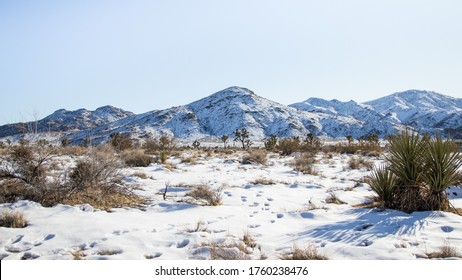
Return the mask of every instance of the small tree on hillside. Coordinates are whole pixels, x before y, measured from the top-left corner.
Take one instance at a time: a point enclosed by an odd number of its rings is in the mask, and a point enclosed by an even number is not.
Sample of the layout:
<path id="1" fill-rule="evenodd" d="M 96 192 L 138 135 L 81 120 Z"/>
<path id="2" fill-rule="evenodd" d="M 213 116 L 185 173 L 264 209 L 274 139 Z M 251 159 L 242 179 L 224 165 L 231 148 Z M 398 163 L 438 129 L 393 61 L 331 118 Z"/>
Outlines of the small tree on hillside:
<path id="1" fill-rule="evenodd" d="M 199 149 L 200 143 L 198 140 L 195 140 L 192 144 L 193 148 L 195 149 Z"/>
<path id="2" fill-rule="evenodd" d="M 347 135 L 346 138 L 348 140 L 348 144 L 351 145 L 353 143 L 354 139 L 352 135 Z"/>
<path id="3" fill-rule="evenodd" d="M 221 141 L 223 142 L 224 146 L 225 149 L 226 147 L 226 142 L 227 142 L 229 137 L 227 136 L 229 135 L 224 134 L 223 136 L 222 134 Z"/>
<path id="4" fill-rule="evenodd" d="M 240 130 L 238 129 L 237 128 L 234 132 L 235 137 L 234 141 L 238 141 L 241 142 L 242 146 L 243 149 L 250 148 L 250 146 L 254 143 L 250 140 L 250 136 L 248 131 L 244 128 Z"/>
<path id="5" fill-rule="evenodd" d="M 275 148 L 277 144 L 277 139 L 276 135 L 272 134 L 270 136 L 264 143 L 266 150 L 271 151 L 273 151 Z"/>

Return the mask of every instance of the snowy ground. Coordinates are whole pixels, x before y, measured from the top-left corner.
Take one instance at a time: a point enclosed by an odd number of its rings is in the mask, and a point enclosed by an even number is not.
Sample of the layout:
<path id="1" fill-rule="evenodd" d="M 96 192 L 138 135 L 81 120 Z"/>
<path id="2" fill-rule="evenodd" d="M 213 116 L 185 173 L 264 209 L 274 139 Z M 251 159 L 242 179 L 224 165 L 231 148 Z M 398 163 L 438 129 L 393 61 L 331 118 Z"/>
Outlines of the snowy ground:
<path id="1" fill-rule="evenodd" d="M 353 170 L 348 167 L 349 155 L 319 155 L 315 165 L 318 175 L 305 175 L 295 171 L 290 164 L 295 158 L 269 154 L 267 165 L 245 165 L 241 163 L 242 152 L 230 155 L 214 155 L 208 158 L 205 152 L 197 158 L 194 164 L 184 163 L 178 158 L 170 158 L 171 169 L 155 164 L 145 168 L 133 168 L 125 170 L 127 182 L 138 186 L 140 193 L 152 199 L 144 209 L 114 209 L 110 212 L 95 210 L 88 205 L 74 206 L 59 205 L 51 208 L 45 208 L 33 202 L 21 201 L 11 204 L 0 204 L 0 210 L 15 209 L 23 212 L 30 225 L 21 229 L 0 228 L 0 259 L 169 259 L 206 259 L 210 257 L 208 248 L 213 244 L 226 244 L 236 250 L 242 242 L 244 235 L 251 236 L 255 244 L 245 249 L 248 257 L 256 259 L 262 258 L 277 259 L 283 252 L 289 252 L 294 245 L 305 247 L 311 244 L 330 259 L 420 259 L 447 243 L 456 248 L 462 248 L 462 217 L 451 213 L 437 212 L 423 212 L 408 214 L 398 211 L 356 207 L 360 204 L 370 202 L 373 195 L 368 185 L 361 182 L 368 173 L 366 169 Z M 206 184 L 214 188 L 224 187 L 222 206 L 201 206 L 188 203 L 184 196 L 190 189 L 182 185 Z M 462 209 L 462 191 L 460 187 L 452 187 L 450 191 L 452 204 Z M 272 180 L 272 185 L 253 184 L 254 180 L 262 178 Z M 333 194 L 346 204 L 325 203 Z M 171 186 L 164 201 L 162 194 L 167 184 Z M 381 160 L 376 158 L 369 158 L 378 164 Z M 140 173 L 146 175 L 146 179 L 139 178 Z"/>

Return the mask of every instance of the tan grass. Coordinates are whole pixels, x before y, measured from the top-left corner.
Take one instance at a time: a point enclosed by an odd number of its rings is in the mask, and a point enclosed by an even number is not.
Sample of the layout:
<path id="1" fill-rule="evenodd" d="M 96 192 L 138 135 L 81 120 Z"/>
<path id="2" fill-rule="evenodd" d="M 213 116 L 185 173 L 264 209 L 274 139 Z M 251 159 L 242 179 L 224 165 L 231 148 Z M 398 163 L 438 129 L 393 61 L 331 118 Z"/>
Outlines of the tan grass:
<path id="1" fill-rule="evenodd" d="M 26 227 L 28 223 L 22 212 L 6 210 L 2 212 L 1 216 L 0 225 L 1 227 L 12 228 L 22 228 Z"/>
<path id="2" fill-rule="evenodd" d="M 304 248 L 301 248 L 296 245 L 295 244 L 290 252 L 282 254 L 279 258 L 282 260 L 328 260 L 328 258 L 324 255 L 319 253 L 316 248 L 315 245 L 311 244 Z"/>

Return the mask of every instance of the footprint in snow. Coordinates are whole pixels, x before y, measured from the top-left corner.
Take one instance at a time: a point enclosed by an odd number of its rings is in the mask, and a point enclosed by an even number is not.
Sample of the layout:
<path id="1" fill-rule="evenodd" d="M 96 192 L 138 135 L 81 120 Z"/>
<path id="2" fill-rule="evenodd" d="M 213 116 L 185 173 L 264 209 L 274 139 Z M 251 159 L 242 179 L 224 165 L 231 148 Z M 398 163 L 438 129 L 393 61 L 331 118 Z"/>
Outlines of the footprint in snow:
<path id="1" fill-rule="evenodd" d="M 278 213 L 277 216 L 278 219 L 280 219 L 284 217 L 284 214 L 280 213 Z"/>
<path id="2" fill-rule="evenodd" d="M 248 227 L 253 229 L 256 228 L 260 227 L 262 225 L 255 224 L 253 225 L 248 225 Z"/>
<path id="3" fill-rule="evenodd" d="M 42 245 L 44 241 L 47 241 L 52 239 L 57 235 L 53 234 L 48 234 L 46 235 L 42 238 L 38 239 L 35 241 L 33 243 L 34 246 L 38 246 Z"/>
<path id="4" fill-rule="evenodd" d="M 145 255 L 146 260 L 147 259 L 155 259 L 160 257 L 161 255 L 162 257 L 162 253 L 158 252 L 154 252 L 156 253 Z"/>
<path id="5" fill-rule="evenodd" d="M 10 255 L 8 254 L 0 254 L 0 260 L 2 260 Z"/>
<path id="6" fill-rule="evenodd" d="M 364 225 L 360 225 L 355 228 L 356 231 L 361 231 L 366 230 L 374 225 L 372 224 L 362 224 Z"/>
<path id="7" fill-rule="evenodd" d="M 453 231 L 454 229 L 453 227 L 449 226 L 442 226 L 441 229 L 443 232 L 448 233 Z"/>
<path id="8" fill-rule="evenodd" d="M 271 202 L 272 201 L 274 201 L 274 199 L 272 198 L 267 198 L 267 200 Z"/>
<path id="9" fill-rule="evenodd" d="M 373 241 L 367 240 L 365 240 L 361 242 L 358 246 L 365 246 L 365 247 L 369 246 L 373 244 Z"/>
<path id="10" fill-rule="evenodd" d="M 40 255 L 35 253 L 29 252 L 25 252 L 21 258 L 19 259 L 24 260 L 29 260 L 36 259 L 40 257 Z"/>
<path id="11" fill-rule="evenodd" d="M 188 244 L 189 246 L 190 240 L 188 239 L 184 239 L 182 242 L 178 243 L 177 244 L 177 248 L 183 248 L 187 246 Z"/>

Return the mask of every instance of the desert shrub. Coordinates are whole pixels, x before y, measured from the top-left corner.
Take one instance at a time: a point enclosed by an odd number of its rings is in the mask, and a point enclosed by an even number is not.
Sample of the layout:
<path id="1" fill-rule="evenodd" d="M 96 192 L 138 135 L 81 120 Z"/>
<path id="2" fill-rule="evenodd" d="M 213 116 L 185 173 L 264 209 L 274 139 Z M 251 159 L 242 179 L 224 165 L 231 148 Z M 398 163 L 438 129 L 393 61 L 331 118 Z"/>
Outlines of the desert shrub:
<path id="1" fill-rule="evenodd" d="M 145 199 L 133 193 L 132 190 L 121 184 L 123 176 L 121 172 L 122 163 L 113 149 L 109 145 L 96 148 L 90 149 L 88 155 L 78 161 L 75 167 L 71 170 L 67 181 L 62 184 L 59 197 L 55 198 L 52 204 L 61 203 L 69 204 L 71 205 L 88 203 L 94 207 L 108 210 L 107 209 L 126 206 L 137 206 L 145 201 Z"/>
<path id="2" fill-rule="evenodd" d="M 322 142 L 320 138 L 316 136 L 315 137 L 312 133 L 308 133 L 303 144 L 303 150 L 306 151 L 313 153 L 315 153 L 321 150 L 322 146 Z"/>
<path id="3" fill-rule="evenodd" d="M 304 248 L 301 248 L 296 245 L 294 245 L 291 252 L 280 255 L 280 259 L 283 260 L 328 260 L 328 258 L 324 255 L 319 253 L 316 248 L 315 245 L 311 244 Z"/>
<path id="4" fill-rule="evenodd" d="M 198 186 L 193 186 L 193 190 L 187 193 L 187 196 L 191 197 L 199 201 L 203 201 L 204 203 L 202 204 L 209 206 L 218 206 L 222 204 L 222 188 L 220 187 L 216 189 L 212 189 L 212 188 L 206 185 L 196 185 Z"/>
<path id="5" fill-rule="evenodd" d="M 425 198 L 427 204 L 426 208 L 430 210 L 449 210 L 449 202 L 445 190 L 450 186 L 458 183 L 460 179 L 460 174 L 459 170 L 462 166 L 462 162 L 460 159 L 456 148 L 451 141 L 444 141 L 440 135 L 428 143 L 426 152 L 423 155 L 424 161 L 422 179 L 428 188 L 428 191 Z"/>
<path id="6" fill-rule="evenodd" d="M 13 146 L 4 157 L 0 158 L 0 179 L 2 190 L 1 192 L 3 196 L 0 200 L 9 200 L 14 201 L 20 198 L 33 200 L 38 202 L 47 191 L 47 177 L 49 174 L 49 165 L 56 152 L 54 148 L 48 145 L 24 145 Z M 20 193 L 14 193 L 19 190 L 23 191 Z M 12 189 L 4 189 L 12 186 Z"/>
<path id="7" fill-rule="evenodd" d="M 269 138 L 267 138 L 264 142 L 265 149 L 269 151 L 273 151 L 275 148 L 277 144 L 277 139 L 276 135 L 272 134 L 271 134 Z"/>
<path id="8" fill-rule="evenodd" d="M 349 160 L 348 164 L 351 169 L 357 169 L 366 168 L 367 170 L 371 170 L 373 167 L 373 162 L 372 162 L 361 157 L 353 157 Z"/>
<path id="9" fill-rule="evenodd" d="M 142 147 L 147 151 L 145 152 L 152 154 L 161 151 L 170 151 L 176 148 L 176 141 L 173 136 L 165 135 L 161 135 L 160 137 L 152 138 L 145 141 Z"/>
<path id="10" fill-rule="evenodd" d="M 122 152 L 121 156 L 126 165 L 133 167 L 146 167 L 150 164 L 154 162 L 155 160 L 152 156 L 145 154 L 144 150 L 139 149 L 136 149 L 132 150 L 126 150 Z"/>
<path id="11" fill-rule="evenodd" d="M 305 174 L 315 175 L 319 175 L 315 168 L 314 165 L 316 162 L 315 156 L 312 154 L 308 152 L 302 154 L 299 158 L 295 160 L 294 164 L 295 166 L 295 170 L 301 172 Z"/>
<path id="12" fill-rule="evenodd" d="M 167 162 L 168 158 L 169 157 L 167 152 L 163 150 L 163 152 L 162 150 L 159 154 L 159 159 L 162 164 L 165 164 Z"/>
<path id="13" fill-rule="evenodd" d="M 295 152 L 300 150 L 301 142 L 300 144 L 300 140 L 298 137 L 294 137 L 292 138 L 288 138 L 280 139 L 278 145 L 277 144 L 277 149 L 280 151 L 281 155 L 287 156 L 290 155 Z"/>
<path id="14" fill-rule="evenodd" d="M 258 185 L 273 185 L 277 183 L 274 180 L 266 178 L 258 178 L 250 182 L 251 184 Z"/>
<path id="15" fill-rule="evenodd" d="M 0 227 L 15 228 L 22 228 L 26 227 L 28 222 L 27 221 L 22 212 L 16 211 L 9 211 L 7 210 L 2 212 L 0 222 Z"/>
<path id="16" fill-rule="evenodd" d="M 450 241 L 445 240 L 444 244 L 438 248 L 438 250 L 434 252 L 428 253 L 426 253 L 427 257 L 431 259 L 434 258 L 462 258 L 462 255 L 458 252 L 456 247 L 452 246 L 449 242 Z"/>
<path id="17" fill-rule="evenodd" d="M 329 196 L 325 199 L 325 202 L 329 204 L 336 204 L 340 205 L 342 204 L 346 204 L 346 203 L 338 198 L 334 192 L 329 192 Z"/>
<path id="18" fill-rule="evenodd" d="M 129 135 L 123 135 L 117 132 L 115 133 L 110 134 L 110 138 L 109 143 L 113 146 L 115 150 L 120 151 L 125 151 L 123 150 L 131 149 L 133 145 L 132 142 L 132 141 Z"/>
<path id="19" fill-rule="evenodd" d="M 377 194 L 379 198 L 383 203 L 384 207 L 393 207 L 393 199 L 394 189 L 397 184 L 397 177 L 389 170 L 387 166 L 383 165 L 373 169 L 370 175 L 366 180 L 366 181 L 371 187 L 373 191 Z"/>
<path id="20" fill-rule="evenodd" d="M 451 207 L 445 191 L 451 184 L 457 184 L 460 180 L 460 174 L 459 170 L 462 166 L 459 152 L 454 147 L 452 141 L 448 140 L 444 141 L 441 136 L 431 139 L 428 135 L 420 136 L 420 133 L 406 131 L 401 134 L 393 136 L 389 138 L 389 151 L 386 156 L 389 172 L 396 177 L 395 186 L 392 190 L 391 201 L 387 203 L 389 207 L 408 212 L 423 210 L 439 210 L 448 211 Z M 379 186 L 377 190 L 381 191 L 380 185 L 388 183 L 383 172 L 374 171 L 370 177 L 370 184 Z M 387 174 L 389 180 L 391 175 Z"/>
<path id="21" fill-rule="evenodd" d="M 265 165 L 267 161 L 267 152 L 264 150 L 252 150 L 242 157 L 242 164 L 256 164 L 254 163 Z"/>

